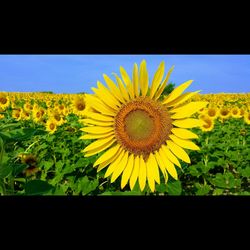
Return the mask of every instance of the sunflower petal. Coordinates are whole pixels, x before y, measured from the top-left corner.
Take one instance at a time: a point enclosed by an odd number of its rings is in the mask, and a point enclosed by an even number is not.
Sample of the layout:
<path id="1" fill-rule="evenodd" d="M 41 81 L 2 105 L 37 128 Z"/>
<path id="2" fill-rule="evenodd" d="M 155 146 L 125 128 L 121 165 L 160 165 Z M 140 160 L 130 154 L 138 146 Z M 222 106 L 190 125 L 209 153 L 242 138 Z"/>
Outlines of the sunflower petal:
<path id="1" fill-rule="evenodd" d="M 194 80 L 190 80 L 182 84 L 173 90 L 166 98 L 163 102 L 163 104 L 166 104 L 174 100 L 180 96 L 186 88 L 190 87 L 189 86 L 193 81 Z"/>
<path id="2" fill-rule="evenodd" d="M 199 91 L 192 92 L 188 92 L 183 94 L 177 98 L 173 101 L 166 104 L 167 107 L 170 107 L 179 105 L 186 101 L 200 92 L 202 90 L 197 90 Z"/>
<path id="3" fill-rule="evenodd" d="M 112 79 L 111 79 L 105 74 L 103 74 L 104 79 L 110 90 L 113 95 L 122 103 L 126 102 L 125 101 L 122 95 L 120 90 Z"/>
<path id="4" fill-rule="evenodd" d="M 180 163 L 174 154 L 171 153 L 171 152 L 166 145 L 162 145 L 162 149 L 168 159 L 173 163 L 180 168 L 181 168 L 181 164 Z"/>
<path id="5" fill-rule="evenodd" d="M 127 90 L 122 82 L 122 81 L 117 74 L 113 73 L 113 74 L 115 77 L 119 87 L 120 93 L 121 91 L 122 97 L 123 97 L 125 101 L 129 101 L 130 100 L 129 95 L 127 91 Z"/>
<path id="6" fill-rule="evenodd" d="M 99 172 L 114 161 L 115 161 L 120 154 L 120 153 L 122 149 L 120 148 L 115 155 L 108 160 L 104 162 L 103 162 L 100 164 L 99 165 L 97 169 L 97 172 Z"/>
<path id="7" fill-rule="evenodd" d="M 94 167 L 108 160 L 114 156 L 117 152 L 119 150 L 120 146 L 119 144 L 118 144 L 114 146 L 102 154 L 96 161 L 93 165 L 93 167 Z"/>
<path id="8" fill-rule="evenodd" d="M 114 121 L 114 118 L 109 116 L 104 115 L 93 112 L 87 112 L 86 115 L 88 118 L 91 118 L 99 121 L 112 122 Z"/>
<path id="9" fill-rule="evenodd" d="M 134 90 L 135 96 L 138 97 L 139 95 L 139 80 L 138 69 L 138 65 L 135 63 L 134 65 L 132 79 Z"/>
<path id="10" fill-rule="evenodd" d="M 97 149 L 97 148 L 104 147 L 103 151 L 105 148 L 104 146 L 108 143 L 114 140 L 114 138 L 113 140 L 114 136 L 115 135 L 111 136 L 107 138 L 99 139 L 93 142 L 86 147 L 84 148 L 83 152 L 86 152 Z"/>
<path id="11" fill-rule="evenodd" d="M 127 87 L 129 94 L 131 98 L 134 98 L 134 89 L 130 78 L 126 71 L 123 67 L 120 67 L 120 71 L 122 78 L 122 79 Z"/>
<path id="12" fill-rule="evenodd" d="M 97 126 L 93 126 L 91 127 L 84 127 L 79 130 L 83 131 L 87 133 L 98 134 L 108 133 L 114 131 L 114 128 L 112 127 L 105 127 Z"/>
<path id="13" fill-rule="evenodd" d="M 182 139 L 196 139 L 199 137 L 196 134 L 186 129 L 180 128 L 172 128 L 171 131 L 173 134 Z"/>
<path id="14" fill-rule="evenodd" d="M 161 147 L 159 150 L 159 153 L 162 160 L 163 158 L 163 162 L 165 167 L 170 175 L 176 180 L 178 179 L 177 171 L 176 170 L 173 163 L 166 157 L 165 153 Z"/>
<path id="15" fill-rule="evenodd" d="M 171 110 L 170 113 L 176 113 L 170 117 L 173 119 L 181 119 L 189 117 L 198 111 L 206 106 L 207 106 L 208 102 L 191 102 L 181 107 L 177 108 Z"/>
<path id="16" fill-rule="evenodd" d="M 94 95 L 86 95 L 86 102 L 93 108 L 97 111 L 105 115 L 114 116 L 115 116 L 117 112 L 113 109 L 112 109 L 104 103 L 98 98 L 93 96 Z"/>
<path id="17" fill-rule="evenodd" d="M 164 75 L 164 72 L 165 66 L 164 62 L 161 62 L 156 72 L 152 81 L 150 92 L 150 98 L 152 99 L 158 88 L 161 82 Z"/>
<path id="18" fill-rule="evenodd" d="M 134 165 L 133 170 L 131 174 L 131 175 L 129 182 L 130 188 L 132 191 L 139 175 L 139 156 L 136 156 L 134 159 Z"/>
<path id="19" fill-rule="evenodd" d="M 110 176 L 117 168 L 122 160 L 125 154 L 125 152 L 126 151 L 122 150 L 118 157 L 117 156 L 116 160 L 111 163 L 106 172 L 104 176 L 104 178 L 106 178 Z"/>
<path id="20" fill-rule="evenodd" d="M 91 125 L 95 125 L 100 126 L 109 127 L 114 125 L 114 122 L 102 122 L 97 120 L 89 119 L 82 119 L 78 121 L 84 123 L 82 124 Z"/>
<path id="21" fill-rule="evenodd" d="M 147 177 L 149 186 L 152 192 L 156 191 L 155 190 L 155 182 L 153 169 L 152 167 L 154 163 L 154 160 L 152 160 L 152 152 L 149 156 L 149 157 L 146 163 L 147 173 Z"/>
<path id="22" fill-rule="evenodd" d="M 118 108 L 117 107 L 121 106 L 120 105 L 119 101 L 116 99 L 115 98 L 110 91 L 99 82 L 97 82 L 98 88 L 92 88 L 93 92 L 107 105 L 112 108 L 116 110 L 118 110 Z"/>
<path id="23" fill-rule="evenodd" d="M 178 158 L 187 163 L 191 163 L 190 159 L 187 153 L 179 146 L 170 140 L 168 140 L 167 143 L 167 145 L 174 155 L 176 155 Z"/>
<path id="24" fill-rule="evenodd" d="M 155 157 L 157 161 L 159 168 L 160 168 L 163 175 L 165 179 L 165 183 L 166 183 L 168 178 L 164 163 L 163 162 L 163 161 L 160 156 L 158 151 L 157 150 L 154 154 Z"/>
<path id="25" fill-rule="evenodd" d="M 140 160 L 139 165 L 140 163 L 139 172 L 139 179 L 138 177 L 139 184 L 141 191 L 143 191 L 145 187 L 146 183 L 147 172 L 146 171 L 146 165 L 144 160 L 142 156 L 141 155 Z"/>
<path id="26" fill-rule="evenodd" d="M 113 133 L 115 132 L 108 132 L 110 133 L 98 134 L 86 134 L 82 135 L 79 139 L 87 140 L 90 139 L 97 139 L 109 137 L 115 134 Z"/>
<path id="27" fill-rule="evenodd" d="M 91 150 L 86 151 L 82 150 L 83 153 L 87 153 L 85 155 L 85 157 L 89 157 L 89 156 L 97 154 L 108 148 L 109 148 L 114 144 L 112 143 L 116 142 L 116 139 L 112 139 L 112 140 L 101 146 L 97 148 L 95 148 Z"/>
<path id="28" fill-rule="evenodd" d="M 147 61 L 143 60 L 140 65 L 139 80 L 139 82 L 142 94 L 143 97 L 147 95 L 148 88 L 148 84 L 149 80 L 148 73 L 146 66 L 146 62 Z"/>
<path id="29" fill-rule="evenodd" d="M 122 176 L 121 185 L 122 190 L 126 185 L 127 184 L 132 172 L 134 165 L 134 156 L 135 155 L 131 154 L 128 159 L 128 162 L 126 167 L 123 172 Z"/>
<path id="30" fill-rule="evenodd" d="M 181 139 L 174 135 L 169 135 L 170 139 L 175 143 L 180 146 L 180 147 L 189 149 L 194 150 L 200 150 L 200 149 L 197 145 L 190 141 L 185 139 Z"/>
<path id="31" fill-rule="evenodd" d="M 190 128 L 199 127 L 203 125 L 204 123 L 204 122 L 198 119 L 191 118 L 187 118 L 189 119 L 177 120 L 176 120 L 171 123 L 175 126 L 182 128 Z"/>
<path id="32" fill-rule="evenodd" d="M 121 174 L 125 168 L 127 164 L 128 160 L 128 151 L 126 151 L 122 159 L 117 167 L 114 171 L 111 178 L 111 183 L 113 183 Z"/>
<path id="33" fill-rule="evenodd" d="M 155 95 L 154 98 L 156 100 L 160 97 L 166 86 L 170 76 L 174 68 L 174 66 L 172 66 L 168 72 L 164 80 L 163 81 L 163 82 L 158 90 L 157 90 Z"/>

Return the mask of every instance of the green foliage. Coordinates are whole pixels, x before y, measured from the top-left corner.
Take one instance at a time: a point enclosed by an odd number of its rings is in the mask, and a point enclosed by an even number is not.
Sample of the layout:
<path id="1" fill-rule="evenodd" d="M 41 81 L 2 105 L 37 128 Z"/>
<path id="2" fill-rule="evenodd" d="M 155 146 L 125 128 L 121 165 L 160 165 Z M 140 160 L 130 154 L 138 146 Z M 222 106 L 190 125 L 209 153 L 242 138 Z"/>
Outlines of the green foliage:
<path id="1" fill-rule="evenodd" d="M 199 135 L 198 139 L 193 141 L 202 149 L 198 151 L 188 151 L 192 163 L 188 164 L 181 162 L 182 170 L 177 168 L 179 180 L 174 180 L 170 175 L 167 185 L 161 175 L 161 184 L 156 184 L 156 192 L 152 193 L 147 185 L 144 192 L 140 192 L 138 181 L 131 192 L 128 184 L 122 191 L 120 187 L 121 176 L 114 183 L 110 183 L 110 179 L 104 178 L 105 169 L 97 173 L 96 169 L 92 165 L 101 154 L 85 158 L 81 150 L 92 142 L 91 140 L 78 140 L 83 133 L 80 129 L 82 125 L 79 122 L 79 118 L 75 115 L 71 114 L 66 117 L 67 122 L 63 125 L 52 135 L 48 134 L 42 125 L 38 125 L 28 121 L 21 121 L 17 122 L 7 117 L 1 120 L 0 127 L 0 195 L 116 195 L 214 195 L 250 195 L 250 137 L 250 126 L 244 123 L 243 119 L 231 119 L 222 123 L 216 122 L 213 132 L 205 133 L 198 129 L 192 130 Z M 25 174 L 31 166 L 21 161 L 20 154 L 30 154 L 34 156 L 36 172 L 30 175 Z M 240 133 L 241 128 L 245 130 L 245 134 Z M 164 93 L 170 93 L 171 87 Z"/>

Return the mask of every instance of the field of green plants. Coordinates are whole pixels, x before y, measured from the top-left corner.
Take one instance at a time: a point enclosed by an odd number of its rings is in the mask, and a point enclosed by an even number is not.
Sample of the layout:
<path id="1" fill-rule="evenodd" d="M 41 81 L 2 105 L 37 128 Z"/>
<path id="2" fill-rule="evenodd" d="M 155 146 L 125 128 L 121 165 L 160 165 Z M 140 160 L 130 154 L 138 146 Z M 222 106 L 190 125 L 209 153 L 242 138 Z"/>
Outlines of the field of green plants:
<path id="1" fill-rule="evenodd" d="M 200 137 L 193 141 L 202 149 L 198 151 L 187 151 L 191 160 L 191 164 L 181 162 L 182 169 L 177 168 L 179 180 L 175 180 L 170 176 L 167 185 L 162 179 L 160 184 L 156 184 L 156 192 L 152 193 L 147 186 L 142 193 L 137 182 L 132 192 L 128 186 L 121 190 L 119 181 L 110 184 L 109 178 L 104 178 L 105 170 L 98 172 L 92 165 L 102 153 L 85 158 L 82 150 L 93 141 L 78 139 L 85 133 L 80 130 L 83 126 L 81 122 L 80 110 L 74 109 L 71 96 L 61 101 L 61 95 L 56 99 L 59 105 L 64 104 L 66 112 L 60 113 L 63 121 L 60 125 L 56 124 L 56 129 L 52 127 L 46 127 L 48 120 L 44 119 L 42 114 L 38 121 L 34 117 L 35 102 L 47 112 L 49 105 L 55 106 L 55 102 L 51 102 L 49 93 L 44 99 L 42 94 L 38 96 L 21 97 L 17 95 L 9 100 L 11 104 L 2 107 L 0 123 L 0 195 L 250 195 L 250 126 L 242 116 L 237 118 L 231 116 L 222 121 L 218 118 L 213 120 L 213 130 L 205 131 L 199 128 L 191 129 Z M 32 108 L 24 107 L 28 100 Z M 25 119 L 25 110 L 29 113 Z"/>

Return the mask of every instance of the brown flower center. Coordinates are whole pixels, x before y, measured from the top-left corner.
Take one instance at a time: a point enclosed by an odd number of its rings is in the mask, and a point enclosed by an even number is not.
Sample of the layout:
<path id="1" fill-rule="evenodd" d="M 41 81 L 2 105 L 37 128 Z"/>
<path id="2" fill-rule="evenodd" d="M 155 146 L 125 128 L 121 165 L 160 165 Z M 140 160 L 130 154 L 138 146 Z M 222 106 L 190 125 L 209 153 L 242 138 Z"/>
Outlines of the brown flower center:
<path id="1" fill-rule="evenodd" d="M 172 121 L 168 113 L 159 102 L 157 102 L 147 97 L 140 97 L 128 103 L 123 105 L 115 118 L 115 134 L 118 141 L 123 147 L 123 148 L 136 155 L 143 155 L 146 159 L 152 151 L 158 150 L 161 146 L 170 137 L 168 137 L 172 128 Z"/>

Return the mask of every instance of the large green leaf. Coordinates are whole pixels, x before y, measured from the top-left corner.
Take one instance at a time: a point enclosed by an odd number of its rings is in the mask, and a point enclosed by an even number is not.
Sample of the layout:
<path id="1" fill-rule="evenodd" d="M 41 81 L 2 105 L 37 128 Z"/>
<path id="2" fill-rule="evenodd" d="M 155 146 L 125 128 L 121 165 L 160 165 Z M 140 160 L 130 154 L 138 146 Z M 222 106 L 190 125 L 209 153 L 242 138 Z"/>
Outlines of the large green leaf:
<path id="1" fill-rule="evenodd" d="M 48 182 L 40 180 L 30 180 L 25 186 L 25 194 L 28 195 L 40 195 L 48 193 L 52 188 L 53 190 L 53 186 L 48 183 Z"/>
<path id="2" fill-rule="evenodd" d="M 168 182 L 167 187 L 167 191 L 169 195 L 181 195 L 182 191 L 182 186 L 180 181 L 174 181 L 172 182 Z"/>

